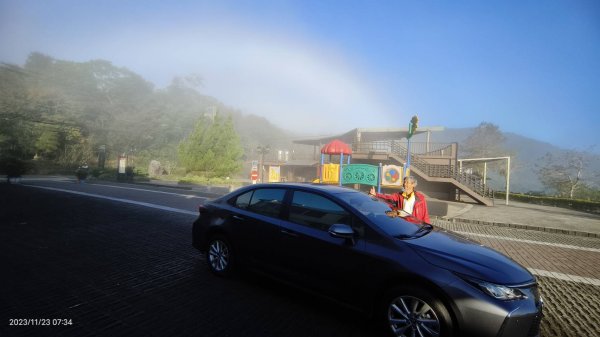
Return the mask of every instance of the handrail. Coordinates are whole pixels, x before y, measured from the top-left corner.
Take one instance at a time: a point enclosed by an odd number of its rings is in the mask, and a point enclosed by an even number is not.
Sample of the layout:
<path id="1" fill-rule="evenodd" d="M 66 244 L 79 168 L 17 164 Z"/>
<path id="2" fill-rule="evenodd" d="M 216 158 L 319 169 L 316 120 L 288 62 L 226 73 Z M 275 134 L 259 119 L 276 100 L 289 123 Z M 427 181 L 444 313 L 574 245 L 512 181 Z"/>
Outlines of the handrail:
<path id="1" fill-rule="evenodd" d="M 452 144 L 445 144 L 441 146 L 434 147 L 431 151 L 424 153 L 417 153 L 413 151 L 413 143 L 411 143 L 411 165 L 429 177 L 444 178 L 451 178 L 462 184 L 467 186 L 476 193 L 484 197 L 493 198 L 493 190 L 486 186 L 482 178 L 473 174 L 465 172 L 459 172 L 455 165 L 431 164 L 424 160 L 422 156 L 431 155 L 443 156 L 452 152 L 451 149 Z M 393 154 L 397 159 L 403 162 L 407 155 L 407 150 L 403 143 L 399 141 L 383 141 L 381 142 L 363 142 L 353 144 L 353 151 L 358 152 L 372 152 Z"/>

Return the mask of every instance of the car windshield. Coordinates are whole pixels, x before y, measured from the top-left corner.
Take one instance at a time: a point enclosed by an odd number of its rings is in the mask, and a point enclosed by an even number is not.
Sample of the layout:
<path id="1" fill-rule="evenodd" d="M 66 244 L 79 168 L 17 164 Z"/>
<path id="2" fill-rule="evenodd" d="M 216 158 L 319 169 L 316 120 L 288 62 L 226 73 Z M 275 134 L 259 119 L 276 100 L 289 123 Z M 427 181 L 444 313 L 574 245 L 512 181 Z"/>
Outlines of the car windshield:
<path id="1" fill-rule="evenodd" d="M 349 192 L 337 194 L 338 197 L 350 205 L 369 219 L 371 223 L 384 231 L 389 235 L 400 238 L 412 238 L 421 236 L 428 233 L 431 230 L 432 226 L 421 222 L 415 219 L 406 219 L 392 215 L 394 212 L 388 204 L 376 198 L 370 196 L 361 192 Z"/>

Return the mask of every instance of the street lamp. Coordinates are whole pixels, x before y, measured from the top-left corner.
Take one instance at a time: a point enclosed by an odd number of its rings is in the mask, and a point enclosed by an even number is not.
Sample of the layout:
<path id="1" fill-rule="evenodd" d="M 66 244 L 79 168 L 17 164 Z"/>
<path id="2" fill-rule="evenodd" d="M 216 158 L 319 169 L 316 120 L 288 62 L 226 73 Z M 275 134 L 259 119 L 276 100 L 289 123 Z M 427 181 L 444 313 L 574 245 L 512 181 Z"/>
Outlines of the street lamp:
<path id="1" fill-rule="evenodd" d="M 409 175 L 408 173 L 410 168 L 411 151 L 410 144 L 410 140 L 418 126 L 418 119 L 417 115 L 414 115 L 409 123 L 409 128 L 407 138 L 407 154 L 406 167 L 404 175 L 405 177 Z"/>
<path id="2" fill-rule="evenodd" d="M 263 175 L 264 155 L 269 153 L 270 151 L 270 146 L 268 145 L 264 146 L 258 145 L 256 151 L 257 149 L 257 153 L 260 154 L 260 163 L 259 176 L 259 180 L 261 183 L 264 182 Z"/>

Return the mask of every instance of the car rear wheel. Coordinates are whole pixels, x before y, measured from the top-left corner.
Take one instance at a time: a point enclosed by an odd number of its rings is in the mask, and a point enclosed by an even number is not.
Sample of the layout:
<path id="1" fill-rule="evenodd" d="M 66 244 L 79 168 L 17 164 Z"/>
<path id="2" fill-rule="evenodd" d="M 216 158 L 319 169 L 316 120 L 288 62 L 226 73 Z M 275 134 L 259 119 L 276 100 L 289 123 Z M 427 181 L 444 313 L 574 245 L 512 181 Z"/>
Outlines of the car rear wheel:
<path id="1" fill-rule="evenodd" d="M 443 303 L 429 292 L 419 287 L 414 286 L 395 287 L 386 294 L 382 310 L 386 327 L 391 336 L 400 337 L 449 337 L 453 336 L 453 323 L 450 315 Z"/>
<path id="2" fill-rule="evenodd" d="M 216 275 L 224 277 L 232 274 L 234 258 L 232 248 L 228 241 L 222 236 L 218 235 L 210 238 L 207 251 L 207 262 L 209 270 Z"/>

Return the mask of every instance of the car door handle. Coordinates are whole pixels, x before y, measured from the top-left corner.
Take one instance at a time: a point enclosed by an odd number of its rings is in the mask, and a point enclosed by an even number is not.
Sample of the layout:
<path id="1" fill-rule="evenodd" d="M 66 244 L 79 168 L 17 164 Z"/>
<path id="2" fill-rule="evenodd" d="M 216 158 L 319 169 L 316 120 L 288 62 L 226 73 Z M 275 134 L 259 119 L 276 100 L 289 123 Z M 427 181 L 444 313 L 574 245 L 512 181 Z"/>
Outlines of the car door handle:
<path id="1" fill-rule="evenodd" d="M 246 219 L 244 218 L 236 215 L 232 215 L 232 216 L 234 219 L 243 221 Z"/>
<path id="2" fill-rule="evenodd" d="M 283 234 L 294 237 L 298 237 L 298 234 L 294 232 L 286 230 L 283 230 L 282 228 L 281 233 Z"/>

